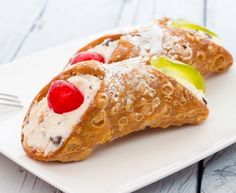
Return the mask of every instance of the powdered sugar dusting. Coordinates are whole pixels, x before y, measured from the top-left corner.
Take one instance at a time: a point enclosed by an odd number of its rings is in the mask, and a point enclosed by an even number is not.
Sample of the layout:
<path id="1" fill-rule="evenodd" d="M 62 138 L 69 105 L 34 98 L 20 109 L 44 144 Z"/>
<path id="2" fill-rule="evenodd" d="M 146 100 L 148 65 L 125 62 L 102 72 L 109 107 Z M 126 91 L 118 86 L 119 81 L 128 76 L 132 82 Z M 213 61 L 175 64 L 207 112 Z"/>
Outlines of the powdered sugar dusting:
<path id="1" fill-rule="evenodd" d="M 142 91 L 143 94 L 152 97 L 154 97 L 157 91 L 150 87 L 150 83 L 153 81 L 158 81 L 158 77 L 154 76 L 152 73 L 154 67 L 146 64 L 147 62 L 147 58 L 141 57 L 133 58 L 120 62 L 115 63 L 112 65 L 106 64 L 102 65 L 106 73 L 104 80 L 106 85 L 108 85 L 106 92 L 111 98 L 115 103 L 119 101 L 118 99 L 120 95 L 124 94 L 124 92 L 128 92 L 126 86 L 132 88 L 132 93 L 136 91 Z M 202 98 L 205 98 L 204 94 L 197 89 L 190 83 L 185 81 L 186 80 L 181 80 L 175 77 L 172 77 L 183 86 L 189 90 L 195 97 L 202 101 Z M 126 100 L 127 104 L 128 103 L 132 102 L 132 96 L 130 97 L 131 93 L 125 93 L 126 97 L 121 100 Z M 156 67 L 155 70 L 159 70 Z"/>
<path id="2" fill-rule="evenodd" d="M 158 25 L 154 25 L 156 24 L 152 25 L 145 26 L 139 29 L 138 30 L 136 34 L 136 35 L 127 34 L 121 37 L 121 39 L 128 41 L 136 46 L 140 49 L 140 53 L 141 55 L 145 55 L 150 54 L 150 55 L 159 53 L 161 51 L 162 47 L 163 29 Z"/>
<path id="3" fill-rule="evenodd" d="M 153 89 L 149 87 L 150 81 L 158 81 L 158 78 L 153 76 L 152 73 L 149 72 L 148 68 L 152 69 L 152 67 L 148 65 L 146 65 L 147 59 L 140 57 L 138 57 L 115 63 L 112 65 L 106 64 L 102 65 L 106 73 L 104 80 L 106 85 L 108 85 L 107 89 L 106 91 L 114 102 L 116 102 L 116 98 L 123 94 L 126 96 L 123 100 L 127 100 L 126 103 L 131 103 L 133 98 L 130 94 L 127 88 L 128 87 L 132 88 L 131 92 L 133 93 L 135 90 L 139 90 L 143 88 L 140 87 L 144 87 L 143 90 L 145 94 L 152 96 L 153 94 Z"/>
<path id="4" fill-rule="evenodd" d="M 150 24 L 152 25 L 143 26 L 138 28 L 134 28 L 133 31 L 129 31 L 125 33 L 121 36 L 120 40 L 109 41 L 109 39 L 105 39 L 104 42 L 88 50 L 88 51 L 95 52 L 102 54 L 107 62 L 109 61 L 112 56 L 112 54 L 117 47 L 119 41 L 122 40 L 126 41 L 132 44 L 137 48 L 140 50 L 140 55 L 142 56 L 158 54 L 162 49 L 163 30 L 160 26 L 155 24 Z"/>

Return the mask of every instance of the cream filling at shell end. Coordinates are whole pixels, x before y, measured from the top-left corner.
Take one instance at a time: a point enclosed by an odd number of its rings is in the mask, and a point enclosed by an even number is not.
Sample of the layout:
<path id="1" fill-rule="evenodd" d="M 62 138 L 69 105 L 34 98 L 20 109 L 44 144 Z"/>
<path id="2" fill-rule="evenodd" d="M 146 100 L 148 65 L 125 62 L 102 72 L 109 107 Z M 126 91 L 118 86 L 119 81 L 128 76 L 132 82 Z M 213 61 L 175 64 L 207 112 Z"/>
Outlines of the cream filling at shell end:
<path id="1" fill-rule="evenodd" d="M 204 103 L 207 101 L 204 93 L 200 90 L 196 88 L 193 84 L 189 82 L 184 79 L 180 78 L 175 78 L 176 82 L 177 81 L 186 88 L 199 100 Z"/>
<path id="2" fill-rule="evenodd" d="M 95 96 L 100 88 L 101 83 L 100 79 L 94 76 L 90 75 L 80 75 L 76 76 L 70 77 L 67 81 L 71 83 L 77 87 L 84 95 L 84 101 L 82 105 L 77 109 L 73 111 L 67 113 L 61 114 L 54 113 L 53 110 L 48 107 L 47 98 L 45 97 L 38 103 L 34 105 L 29 116 L 29 122 L 23 127 L 24 141 L 27 145 L 33 148 L 38 149 L 43 151 L 45 156 L 49 153 L 57 150 L 61 147 L 63 143 L 71 134 L 75 125 L 76 125 L 80 122 L 83 115 L 93 101 Z"/>
<path id="3" fill-rule="evenodd" d="M 88 52 L 95 52 L 100 54 L 105 58 L 105 62 L 108 62 L 112 56 L 112 54 L 117 47 L 118 43 L 118 41 L 112 41 L 108 43 L 107 44 L 109 45 L 106 45 L 106 42 L 110 40 L 108 39 L 106 39 L 103 43 L 98 45 L 93 48 L 89 49 Z"/>
<path id="4" fill-rule="evenodd" d="M 196 88 L 192 83 L 188 81 L 183 78 L 169 75 L 170 74 L 166 74 L 167 76 L 169 76 L 174 79 L 180 84 L 186 88 L 200 101 L 206 105 L 207 101 L 206 97 L 203 91 Z M 159 70 L 163 73 L 165 74 L 163 71 L 159 69 L 157 70 Z M 156 69 L 158 68 L 152 67 Z"/>

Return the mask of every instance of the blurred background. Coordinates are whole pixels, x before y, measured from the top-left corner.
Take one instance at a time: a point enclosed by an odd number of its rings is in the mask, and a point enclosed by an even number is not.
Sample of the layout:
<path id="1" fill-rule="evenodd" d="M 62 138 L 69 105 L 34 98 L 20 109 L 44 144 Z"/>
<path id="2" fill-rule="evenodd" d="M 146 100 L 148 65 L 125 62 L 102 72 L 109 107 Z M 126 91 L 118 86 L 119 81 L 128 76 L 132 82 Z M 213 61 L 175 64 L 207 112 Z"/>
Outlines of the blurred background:
<path id="1" fill-rule="evenodd" d="M 234 15 L 236 2 L 232 0 L 166 0 L 73 0 L 6 0 L 8 1 L 0 0 L 0 43 L 1 47 L 0 56 L 0 63 L 4 63 L 23 56 L 65 43 L 88 35 L 122 26 L 142 24 L 153 21 L 151 20 L 165 16 L 173 18 L 183 18 L 209 27 L 222 37 L 228 48 L 236 54 L 236 49 L 233 47 L 232 42 L 236 33 L 236 25 L 233 21 L 236 15 Z"/>

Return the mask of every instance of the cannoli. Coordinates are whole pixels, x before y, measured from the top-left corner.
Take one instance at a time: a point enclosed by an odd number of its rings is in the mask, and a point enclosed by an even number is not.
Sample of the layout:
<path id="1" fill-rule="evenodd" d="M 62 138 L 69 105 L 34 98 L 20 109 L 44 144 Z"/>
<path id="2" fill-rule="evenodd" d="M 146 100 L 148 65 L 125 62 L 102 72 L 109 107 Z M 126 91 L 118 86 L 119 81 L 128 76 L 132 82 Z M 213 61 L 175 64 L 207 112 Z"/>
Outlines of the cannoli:
<path id="1" fill-rule="evenodd" d="M 204 86 L 197 86 L 195 82 L 183 76 L 184 73 L 196 73 L 196 77 L 202 78 L 200 74 L 182 63 L 178 63 L 188 70 L 183 70 L 183 74 L 180 73 L 181 69 L 177 67 L 179 72 L 174 74 L 176 67 L 171 65 L 171 60 L 163 58 L 155 58 L 151 61 L 138 57 L 111 64 L 102 64 L 96 61 L 84 61 L 63 72 L 57 76 L 39 92 L 33 101 L 25 117 L 22 130 L 22 144 L 25 151 L 31 158 L 43 161 L 57 161 L 66 162 L 83 160 L 90 155 L 95 148 L 101 144 L 104 144 L 131 133 L 142 130 L 146 128 L 166 128 L 172 126 L 180 126 L 186 124 L 199 124 L 207 118 L 208 114 L 208 110 L 203 92 Z M 166 68 L 164 62 L 167 62 Z"/>
<path id="2" fill-rule="evenodd" d="M 204 27 L 181 20 L 173 20 L 166 18 L 159 20 L 157 20 L 152 24 L 146 26 L 142 26 L 128 32 L 106 35 L 95 40 L 81 48 L 71 59 L 66 66 L 65 69 L 69 68 L 74 64 L 86 60 L 92 59 L 107 63 L 112 63 L 139 56 L 144 56 L 161 55 L 190 64 L 205 76 L 215 73 L 222 72 L 228 69 L 233 64 L 233 59 L 231 55 L 222 45 L 219 38 L 212 32 Z"/>

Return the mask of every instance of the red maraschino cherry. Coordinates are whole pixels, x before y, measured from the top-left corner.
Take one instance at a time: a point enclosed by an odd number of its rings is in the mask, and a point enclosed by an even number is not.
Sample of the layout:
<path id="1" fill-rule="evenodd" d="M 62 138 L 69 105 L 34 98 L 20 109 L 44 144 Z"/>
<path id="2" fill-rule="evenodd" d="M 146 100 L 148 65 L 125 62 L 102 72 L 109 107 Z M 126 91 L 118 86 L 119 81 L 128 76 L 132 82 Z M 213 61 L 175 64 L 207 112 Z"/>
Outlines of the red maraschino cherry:
<path id="1" fill-rule="evenodd" d="M 75 57 L 71 59 L 70 64 L 71 62 L 71 65 L 75 64 L 79 62 L 90 60 L 94 60 L 98 61 L 102 63 L 105 63 L 105 59 L 104 58 L 101 54 L 94 52 L 81 52 L 77 53 Z"/>
<path id="2" fill-rule="evenodd" d="M 80 90 L 70 83 L 64 80 L 58 80 L 54 82 L 53 82 L 50 87 L 48 93 L 47 99 L 49 108 L 53 109 L 54 112 L 60 114 L 61 114 L 72 111 L 80 107 L 84 100 L 84 97 Z"/>

